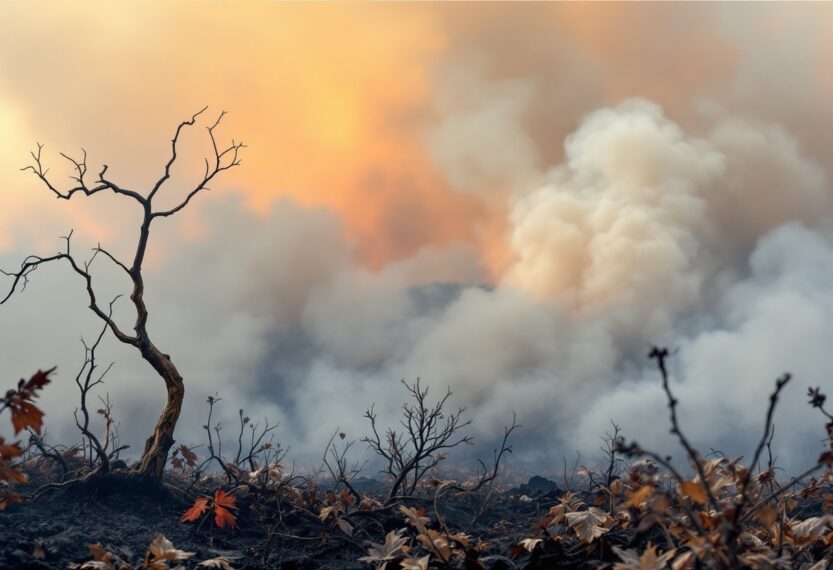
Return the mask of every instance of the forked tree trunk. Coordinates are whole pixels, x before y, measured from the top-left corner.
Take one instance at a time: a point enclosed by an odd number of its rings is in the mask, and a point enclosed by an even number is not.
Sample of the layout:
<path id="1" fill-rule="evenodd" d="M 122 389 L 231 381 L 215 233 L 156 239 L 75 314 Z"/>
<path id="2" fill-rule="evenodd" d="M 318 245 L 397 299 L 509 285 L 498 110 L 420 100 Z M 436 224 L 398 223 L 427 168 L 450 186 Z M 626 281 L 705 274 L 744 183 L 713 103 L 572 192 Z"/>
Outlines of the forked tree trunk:
<path id="1" fill-rule="evenodd" d="M 148 361 L 163 379 L 166 385 L 167 397 L 165 405 L 155 426 L 153 433 L 146 443 L 144 451 L 137 470 L 141 474 L 157 479 L 161 479 L 167 460 L 169 451 L 174 443 L 173 435 L 182 407 L 184 396 L 184 385 L 182 377 L 168 355 L 163 354 L 151 343 L 148 348 L 142 351 L 143 358 Z"/>

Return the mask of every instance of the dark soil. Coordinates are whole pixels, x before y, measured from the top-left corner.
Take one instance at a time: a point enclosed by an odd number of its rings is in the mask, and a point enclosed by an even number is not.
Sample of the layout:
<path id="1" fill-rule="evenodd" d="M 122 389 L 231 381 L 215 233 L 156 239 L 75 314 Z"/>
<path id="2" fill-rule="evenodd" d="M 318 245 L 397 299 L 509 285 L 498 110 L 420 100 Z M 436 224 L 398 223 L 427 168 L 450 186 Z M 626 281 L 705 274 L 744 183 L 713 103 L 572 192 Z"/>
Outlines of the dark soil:
<path id="1" fill-rule="evenodd" d="M 53 490 L 36 501 L 13 506 L 0 514 L 0 569 L 65 569 L 69 563 L 90 560 L 88 544 L 100 543 L 107 550 L 134 564 L 140 563 L 149 544 L 160 533 L 172 541 L 176 548 L 196 553 L 187 567 L 195 566 L 196 562 L 222 555 L 229 556 L 235 569 L 368 569 L 372 567 L 357 560 L 367 552 L 368 541 L 383 542 L 385 533 L 405 526 L 403 516 L 394 509 L 366 513 L 355 512 L 350 519 L 357 532 L 351 538 L 329 524 L 321 523 L 315 513 L 286 508 L 280 517 L 272 516 L 260 497 L 245 496 L 238 498 L 238 529 L 216 529 L 210 519 L 200 525 L 179 523 L 180 517 L 199 493 L 175 492 L 116 471 L 107 476 Z M 441 516 L 450 529 L 470 534 L 474 543 L 481 539 L 489 545 L 480 555 L 480 568 L 511 568 L 506 558 L 520 539 L 529 536 L 534 522 L 546 512 L 560 494 L 554 483 L 538 477 L 522 487 L 493 495 L 481 514 L 482 498 L 470 496 L 445 499 L 441 506 Z M 437 520 L 430 500 L 423 503 L 435 529 Z M 526 565 L 519 562 L 518 567 L 549 567 L 541 564 Z M 372 488 L 375 482 L 367 481 L 362 487 Z"/>

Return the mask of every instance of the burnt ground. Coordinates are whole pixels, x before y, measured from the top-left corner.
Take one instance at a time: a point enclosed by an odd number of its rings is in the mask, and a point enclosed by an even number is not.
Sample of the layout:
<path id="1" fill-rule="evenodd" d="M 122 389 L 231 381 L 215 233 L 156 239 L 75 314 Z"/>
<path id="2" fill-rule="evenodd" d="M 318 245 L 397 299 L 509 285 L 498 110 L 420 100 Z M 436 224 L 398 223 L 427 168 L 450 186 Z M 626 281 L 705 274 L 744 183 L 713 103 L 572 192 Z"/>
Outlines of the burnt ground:
<path id="1" fill-rule="evenodd" d="M 160 533 L 172 541 L 176 548 L 196 553 L 187 566 L 220 555 L 228 556 L 235 569 L 368 569 L 374 567 L 357 560 L 367 554 L 368 539 L 382 543 L 386 532 L 405 527 L 402 514 L 394 509 L 365 513 L 355 512 L 350 520 L 355 529 L 354 537 L 349 537 L 331 524 L 321 523 L 313 510 L 264 505 L 261 497 L 238 497 L 238 529 L 217 529 L 209 519 L 201 525 L 179 523 L 180 517 L 198 493 L 177 493 L 115 475 L 109 478 L 52 491 L 36 501 L 12 506 L 0 515 L 0 569 L 64 569 L 72 562 L 83 562 L 90 559 L 88 545 L 97 543 L 132 564 L 139 564 L 150 542 Z M 482 510 L 482 495 L 443 499 L 441 514 L 448 528 L 470 534 L 474 543 L 480 540 L 489 544 L 479 556 L 481 568 L 512 568 L 507 556 L 519 540 L 530 535 L 532 526 L 552 505 L 560 494 L 555 484 L 541 478 L 533 478 L 531 484 L 494 494 Z M 426 514 L 432 518 L 432 527 L 437 521 L 431 501 L 424 501 Z M 361 492 L 373 492 L 374 481 L 365 481 Z M 270 510 L 283 511 L 280 516 L 270 516 Z M 518 568 L 526 566 L 518 559 Z"/>
<path id="2" fill-rule="evenodd" d="M 370 542 L 383 543 L 386 533 L 407 527 L 404 515 L 395 508 L 347 509 L 344 518 L 352 526 L 352 537 L 332 523 L 319 520 L 321 506 L 328 504 L 325 489 L 308 485 L 295 502 L 284 495 L 236 492 L 238 528 L 217 529 L 209 516 L 200 523 L 182 524 L 179 519 L 197 496 L 210 494 L 217 480 L 202 488 L 184 487 L 182 478 L 168 477 L 164 488 L 118 470 L 104 477 L 54 490 L 36 500 L 16 504 L 0 514 L 0 570 L 30 570 L 61 569 L 90 560 L 89 545 L 96 543 L 138 569 L 149 545 L 160 532 L 178 549 L 196 553 L 184 566 L 196 570 L 199 562 L 225 555 L 235 570 L 281 569 L 285 570 L 340 569 L 345 570 L 377 568 L 358 560 L 367 554 Z M 424 509 L 430 528 L 439 529 L 444 523 L 451 533 L 465 532 L 479 548 L 467 550 L 465 561 L 460 555 L 452 565 L 440 566 L 433 560 L 430 569 L 449 567 L 470 570 L 611 568 L 619 560 L 612 547 L 643 549 L 648 544 L 663 544 L 663 536 L 655 529 L 643 532 L 632 529 L 613 529 L 588 547 L 570 539 L 547 541 L 531 554 L 518 546 L 521 540 L 535 536 L 534 527 L 563 494 L 554 482 L 535 476 L 526 484 L 491 493 L 484 509 L 484 494 L 465 494 L 443 497 L 438 518 L 429 489 L 424 500 L 413 500 L 409 504 Z M 801 519 L 825 514 L 820 499 L 808 499 L 797 505 L 793 514 Z M 377 481 L 365 480 L 354 483 L 363 495 L 372 496 L 385 488 Z M 821 560 L 828 555 L 816 545 L 801 560 Z M 790 567 L 807 568 L 809 563 L 797 560 Z M 387 563 L 387 570 L 400 570 L 399 562 Z M 589 504 L 594 498 L 586 493 L 581 497 Z M 89 566 L 109 570 L 110 566 Z"/>

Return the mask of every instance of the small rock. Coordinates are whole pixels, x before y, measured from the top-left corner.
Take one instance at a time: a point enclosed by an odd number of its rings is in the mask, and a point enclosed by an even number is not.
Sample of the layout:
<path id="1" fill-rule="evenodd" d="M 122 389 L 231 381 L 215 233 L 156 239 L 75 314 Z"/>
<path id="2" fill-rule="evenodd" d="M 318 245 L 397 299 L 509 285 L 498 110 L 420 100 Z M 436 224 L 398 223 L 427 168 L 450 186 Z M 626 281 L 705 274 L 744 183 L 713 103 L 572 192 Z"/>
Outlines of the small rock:
<path id="1" fill-rule="evenodd" d="M 558 485 L 553 481 L 537 475 L 530 478 L 527 484 L 523 485 L 518 489 L 521 494 L 532 496 L 538 496 L 546 494 L 555 493 L 559 491 Z"/>

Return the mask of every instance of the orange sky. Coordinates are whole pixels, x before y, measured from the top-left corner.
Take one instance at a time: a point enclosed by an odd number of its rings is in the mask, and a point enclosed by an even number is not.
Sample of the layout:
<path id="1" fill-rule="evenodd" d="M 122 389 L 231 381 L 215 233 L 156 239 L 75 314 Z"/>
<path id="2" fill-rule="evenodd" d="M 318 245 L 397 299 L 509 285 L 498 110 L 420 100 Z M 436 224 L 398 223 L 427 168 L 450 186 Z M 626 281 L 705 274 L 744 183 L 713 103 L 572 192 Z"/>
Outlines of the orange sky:
<path id="1" fill-rule="evenodd" d="M 275 198 L 290 197 L 305 205 L 330 207 L 338 212 L 356 246 L 359 259 L 372 267 L 405 256 L 426 245 L 465 241 L 480 246 L 484 263 L 494 268 L 506 263 L 502 190 L 487 183 L 478 195 L 454 190 L 432 156 L 426 140 L 439 117 L 436 101 L 439 77 L 458 62 L 475 56 L 487 61 L 489 80 L 530 77 L 558 96 L 545 108 L 540 101 L 521 119 L 537 139 L 542 169 L 559 160 L 563 138 L 587 111 L 635 94 L 652 98 L 683 118 L 693 99 L 729 82 L 741 49 L 722 34 L 720 9 L 698 10 L 690 6 L 660 9 L 627 5 L 467 5 L 215 3 L 51 4 L 48 10 L 33 10 L 25 3 L 9 4 L 0 45 L 0 180 L 8 189 L 1 202 L 6 231 L 0 233 L 0 248 L 12 248 L 10 224 L 32 210 L 57 221 L 69 216 L 75 226 L 111 238 L 118 230 L 97 210 L 75 204 L 59 212 L 17 170 L 35 140 L 47 143 L 48 156 L 86 146 L 92 161 L 108 161 L 112 173 L 140 187 L 159 174 L 173 125 L 203 105 L 230 111 L 222 134 L 247 141 L 243 167 L 225 177 L 218 188 L 245 193 L 249 204 L 262 212 Z M 774 17 L 754 13 L 763 33 L 773 34 Z M 686 22 L 685 26 L 665 26 L 668 19 Z"/>
<path id="2" fill-rule="evenodd" d="M 443 53 L 445 40 L 431 12 L 407 7 L 196 4 L 183 3 L 164 7 L 63 7 L 51 13 L 49 22 L 19 4 L 13 18 L 22 23 L 2 47 L 29 54 L 27 64 L 6 62 L 12 81 L 0 83 L 0 119 L 15 122 L 19 136 L 7 136 L 0 147 L 6 166 L 21 162 L 34 139 L 49 143 L 47 152 L 86 146 L 92 159 L 108 160 L 114 173 L 130 170 L 127 178 L 143 184 L 158 172 L 170 132 L 177 121 L 205 104 L 230 111 L 224 133 L 247 141 L 244 166 L 223 181 L 223 185 L 244 191 L 253 207 L 261 209 L 278 197 L 289 196 L 304 204 L 328 206 L 338 211 L 359 243 L 362 256 L 372 263 L 402 254 L 428 242 L 469 238 L 466 226 L 455 222 L 477 209 L 472 201 L 452 196 L 423 153 L 415 123 L 430 98 L 428 77 L 433 61 Z M 377 239 L 380 227 L 392 236 L 390 241 Z M 108 26 L 100 26 L 92 15 L 109 18 Z"/>

